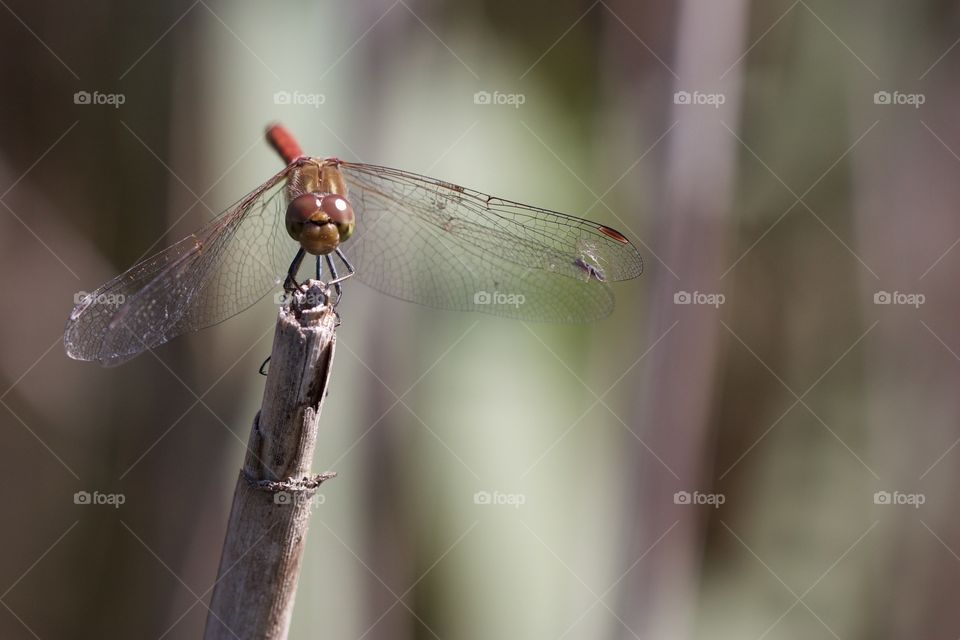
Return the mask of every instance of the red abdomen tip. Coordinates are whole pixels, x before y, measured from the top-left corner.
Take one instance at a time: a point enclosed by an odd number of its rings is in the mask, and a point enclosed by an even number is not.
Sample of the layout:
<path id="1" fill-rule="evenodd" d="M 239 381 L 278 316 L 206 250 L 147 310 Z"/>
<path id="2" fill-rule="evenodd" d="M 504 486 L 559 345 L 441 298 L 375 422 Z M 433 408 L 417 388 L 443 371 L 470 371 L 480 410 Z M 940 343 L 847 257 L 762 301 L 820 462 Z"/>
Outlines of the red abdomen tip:
<path id="1" fill-rule="evenodd" d="M 304 155 L 300 146 L 291 133 L 282 124 L 273 124 L 268 127 L 266 131 L 266 137 L 268 142 L 271 146 L 281 157 L 285 163 L 289 164 Z"/>

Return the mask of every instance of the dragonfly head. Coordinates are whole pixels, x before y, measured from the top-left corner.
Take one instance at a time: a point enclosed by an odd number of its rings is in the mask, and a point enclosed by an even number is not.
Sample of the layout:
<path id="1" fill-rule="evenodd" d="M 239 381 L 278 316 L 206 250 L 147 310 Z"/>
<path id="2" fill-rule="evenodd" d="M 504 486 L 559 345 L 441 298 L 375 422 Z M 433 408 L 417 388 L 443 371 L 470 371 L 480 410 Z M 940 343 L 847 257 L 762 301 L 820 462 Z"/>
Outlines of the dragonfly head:
<path id="1" fill-rule="evenodd" d="M 315 255 L 324 255 L 332 252 L 352 235 L 355 224 L 353 209 L 349 202 L 342 195 L 322 193 L 305 193 L 292 200 L 288 206 L 285 219 L 286 228 L 290 236 L 297 241 L 309 253 Z"/>

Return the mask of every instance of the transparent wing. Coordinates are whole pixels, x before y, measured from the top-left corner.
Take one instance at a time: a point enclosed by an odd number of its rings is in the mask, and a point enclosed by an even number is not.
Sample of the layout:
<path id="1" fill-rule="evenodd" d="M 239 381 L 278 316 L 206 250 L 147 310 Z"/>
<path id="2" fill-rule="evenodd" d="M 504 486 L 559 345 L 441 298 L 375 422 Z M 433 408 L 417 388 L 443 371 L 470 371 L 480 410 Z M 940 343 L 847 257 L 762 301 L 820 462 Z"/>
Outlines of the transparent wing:
<path id="1" fill-rule="evenodd" d="M 348 197 L 358 217 L 356 234 L 343 248 L 357 269 L 357 278 L 374 288 L 395 297 L 438 308 L 477 311 L 527 320 L 554 322 L 586 322 L 607 316 L 613 309 L 613 296 L 603 281 L 631 279 L 642 273 L 642 261 L 636 249 L 619 232 L 593 222 L 501 199 L 435 179 L 385 167 L 343 162 L 339 166 L 349 186 Z"/>
<path id="2" fill-rule="evenodd" d="M 70 315 L 64 338 L 67 353 L 74 359 L 97 361 L 105 365 L 119 364 L 186 332 L 198 330 L 220 322 L 251 306 L 282 280 L 298 246 L 286 233 L 283 222 L 285 205 L 284 188 L 288 168 L 284 170 L 195 233 L 132 267 L 81 300 Z"/>

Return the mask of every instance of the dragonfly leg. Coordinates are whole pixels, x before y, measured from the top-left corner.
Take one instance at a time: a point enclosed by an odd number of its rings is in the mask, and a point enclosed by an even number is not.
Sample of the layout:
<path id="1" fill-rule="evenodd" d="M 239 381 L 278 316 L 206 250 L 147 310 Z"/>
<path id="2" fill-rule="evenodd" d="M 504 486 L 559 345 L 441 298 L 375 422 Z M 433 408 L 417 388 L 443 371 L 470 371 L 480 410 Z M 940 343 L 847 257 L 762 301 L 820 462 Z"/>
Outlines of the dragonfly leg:
<path id="1" fill-rule="evenodd" d="M 340 277 L 334 275 L 334 279 L 331 282 L 331 284 L 343 281 L 355 274 L 355 270 L 351 263 L 348 260 L 340 248 L 336 248 L 335 251 L 348 270 L 348 273 Z"/>
<path id="2" fill-rule="evenodd" d="M 330 284 L 333 284 L 337 295 L 337 299 L 334 306 L 339 303 L 340 298 L 342 295 L 342 289 L 335 265 L 331 257 L 328 253 L 325 258 L 332 278 Z"/>
<path id="3" fill-rule="evenodd" d="M 305 255 L 305 250 L 300 248 L 290 266 L 283 287 L 285 291 L 292 291 L 295 289 L 299 289 L 301 285 L 296 280 L 296 275 L 301 265 Z"/>
<path id="4" fill-rule="evenodd" d="M 271 358 L 269 355 L 261 365 L 258 371 L 260 375 L 266 376 L 268 374 L 267 367 L 268 363 L 270 362 Z"/>

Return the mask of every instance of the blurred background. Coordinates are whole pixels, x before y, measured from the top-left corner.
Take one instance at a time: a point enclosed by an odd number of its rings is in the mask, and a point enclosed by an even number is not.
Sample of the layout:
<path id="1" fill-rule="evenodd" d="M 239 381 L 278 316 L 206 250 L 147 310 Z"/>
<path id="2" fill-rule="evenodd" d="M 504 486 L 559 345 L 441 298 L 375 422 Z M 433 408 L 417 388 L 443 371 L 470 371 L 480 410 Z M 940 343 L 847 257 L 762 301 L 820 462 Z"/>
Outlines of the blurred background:
<path id="1" fill-rule="evenodd" d="M 394 166 L 609 224 L 635 241 L 647 264 L 642 278 L 613 286 L 619 303 L 612 317 L 588 326 L 549 326 L 425 309 L 347 282 L 331 392 L 322 416 L 315 470 L 336 470 L 313 514 L 291 631 L 292 638 L 956 638 L 960 633 L 960 518 L 954 505 L 960 462 L 958 246 L 960 5 L 945 1 L 726 0 L 665 2 L 306 2 L 38 3 L 4 0 L 1 11 L 0 274 L 4 524 L 0 560 L 0 638 L 200 638 L 238 470 L 265 380 L 256 371 L 269 352 L 276 310 L 270 297 L 227 323 L 174 341 L 117 369 L 70 361 L 61 347 L 63 328 L 78 291 L 90 291 L 142 257 L 189 234 L 281 168 L 261 134 L 273 119 L 287 123 L 309 153 Z M 115 496 L 119 505 L 74 504 L 81 491 Z"/>

